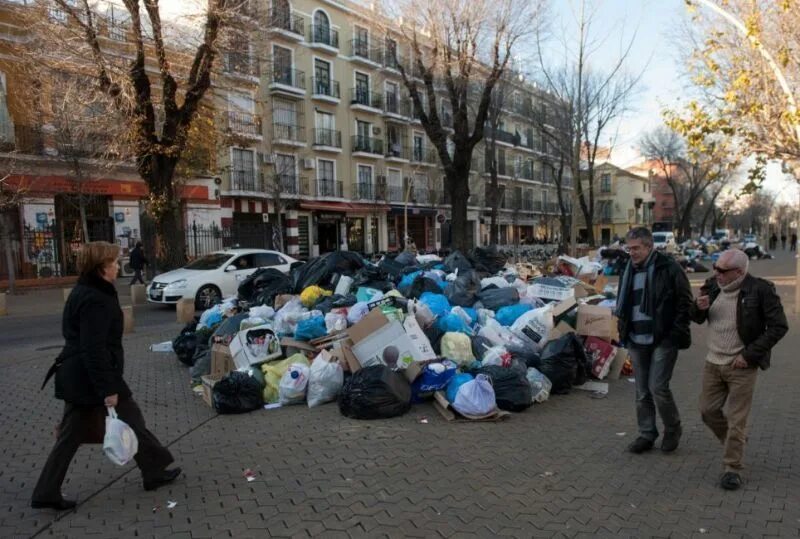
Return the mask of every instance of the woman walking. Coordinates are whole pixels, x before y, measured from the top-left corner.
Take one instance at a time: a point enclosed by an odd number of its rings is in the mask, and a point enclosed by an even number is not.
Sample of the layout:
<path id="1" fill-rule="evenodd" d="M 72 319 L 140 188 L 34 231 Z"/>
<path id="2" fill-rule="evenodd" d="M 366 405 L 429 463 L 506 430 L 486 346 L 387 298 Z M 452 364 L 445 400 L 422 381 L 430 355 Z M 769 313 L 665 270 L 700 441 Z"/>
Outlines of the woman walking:
<path id="1" fill-rule="evenodd" d="M 89 242 L 77 253 L 80 276 L 64 307 L 62 325 L 65 347 L 48 373 L 45 383 L 55 373 L 55 397 L 65 401 L 64 414 L 59 428 L 56 442 L 45 464 L 34 490 L 31 503 L 32 507 L 65 510 L 75 507 L 76 502 L 62 497 L 61 488 L 69 466 L 79 446 L 84 443 L 106 414 L 106 407 L 114 407 L 119 418 L 132 428 L 138 439 L 138 452 L 134 458 L 142 474 L 145 490 L 152 490 L 171 482 L 180 475 L 180 468 L 166 469 L 173 461 L 172 455 L 146 427 L 142 414 L 123 378 L 124 354 L 122 345 L 123 317 L 114 283 L 117 277 L 120 247 L 106 242 Z"/>

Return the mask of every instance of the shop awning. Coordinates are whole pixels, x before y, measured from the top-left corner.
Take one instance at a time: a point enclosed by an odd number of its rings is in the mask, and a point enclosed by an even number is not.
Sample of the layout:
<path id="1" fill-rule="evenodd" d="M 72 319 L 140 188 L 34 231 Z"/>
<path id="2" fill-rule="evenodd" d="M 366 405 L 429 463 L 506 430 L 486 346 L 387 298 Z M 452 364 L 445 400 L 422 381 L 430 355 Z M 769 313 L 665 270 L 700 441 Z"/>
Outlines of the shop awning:
<path id="1" fill-rule="evenodd" d="M 299 207 L 306 210 L 312 210 L 338 212 L 342 212 L 346 213 L 353 212 L 378 211 L 384 212 L 388 211 L 389 207 L 382 204 L 361 204 L 355 203 L 333 202 L 316 201 L 314 202 L 300 202 Z"/>

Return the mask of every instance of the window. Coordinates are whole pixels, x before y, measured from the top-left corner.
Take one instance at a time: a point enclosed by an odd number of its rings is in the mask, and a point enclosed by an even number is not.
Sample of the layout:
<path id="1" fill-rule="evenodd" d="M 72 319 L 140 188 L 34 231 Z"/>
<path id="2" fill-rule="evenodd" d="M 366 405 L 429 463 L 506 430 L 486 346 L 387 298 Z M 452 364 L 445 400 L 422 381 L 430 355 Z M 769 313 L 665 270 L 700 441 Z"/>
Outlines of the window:
<path id="1" fill-rule="evenodd" d="M 236 266 L 237 270 L 241 270 L 252 269 L 258 267 L 259 257 L 261 255 L 255 254 L 249 254 L 238 257 L 231 262 L 232 265 Z"/>
<path id="2" fill-rule="evenodd" d="M 424 139 L 422 134 L 418 133 L 414 133 L 413 138 L 413 153 L 414 161 L 421 162 L 424 160 Z"/>
<path id="3" fill-rule="evenodd" d="M 548 192 L 546 191 L 542 191 L 542 201 L 543 209 L 546 210 L 547 210 L 548 200 Z"/>
<path id="4" fill-rule="evenodd" d="M 355 72 L 355 99 L 356 103 L 369 106 L 370 105 L 369 92 L 369 75 L 359 72 Z"/>
<path id="5" fill-rule="evenodd" d="M 335 118 L 332 114 L 321 112 L 316 112 L 315 121 L 316 131 L 315 144 L 321 145 L 338 147 L 338 141 L 334 140 L 336 135 L 335 130 Z"/>
<path id="6" fill-rule="evenodd" d="M 276 253 L 259 253 L 255 255 L 254 254 L 256 267 L 266 267 L 282 265 L 286 263 L 286 260 Z"/>
<path id="7" fill-rule="evenodd" d="M 329 43 L 330 25 L 328 17 L 323 11 L 317 10 L 313 17 L 314 25 L 315 42 Z"/>
<path id="8" fill-rule="evenodd" d="M 357 138 L 355 151 L 370 151 L 370 144 L 371 124 L 368 122 L 360 121 L 356 121 L 356 128 Z"/>
<path id="9" fill-rule="evenodd" d="M 290 194 L 297 194 L 298 191 L 296 169 L 296 156 L 288 154 L 276 154 L 275 159 L 275 172 L 278 178 L 281 191 Z"/>
<path id="10" fill-rule="evenodd" d="M 402 146 L 403 135 L 401 130 L 397 125 L 391 124 L 386 125 L 388 151 L 388 155 L 395 157 L 403 157 Z"/>
<path id="11" fill-rule="evenodd" d="M 289 85 L 293 85 L 292 54 L 291 49 L 273 45 L 273 77 L 274 82 Z"/>
<path id="12" fill-rule="evenodd" d="M 314 93 L 324 95 L 331 95 L 331 90 L 330 63 L 324 60 L 316 59 L 315 62 L 315 70 Z"/>
<path id="13" fill-rule="evenodd" d="M 365 58 L 369 58 L 369 37 L 368 30 L 362 27 L 356 26 L 354 33 L 355 38 L 353 46 L 355 55 Z"/>
<path id="14" fill-rule="evenodd" d="M 611 179 L 610 174 L 604 173 L 601 177 L 601 182 L 600 189 L 601 193 L 611 193 Z"/>
<path id="15" fill-rule="evenodd" d="M 129 14 L 119 7 L 109 6 L 107 13 L 108 21 L 108 28 L 109 38 L 116 41 L 126 41 L 126 31 L 130 18 Z"/>
<path id="16" fill-rule="evenodd" d="M 274 99 L 273 104 L 273 118 L 275 124 L 293 126 L 298 126 L 298 115 L 295 101 Z"/>
<path id="17" fill-rule="evenodd" d="M 318 176 L 320 179 L 333 180 L 335 177 L 335 173 L 334 162 L 329 160 L 325 160 L 321 159 L 319 162 L 319 167 Z"/>
<path id="18" fill-rule="evenodd" d="M 365 165 L 358 165 L 357 170 L 357 190 L 360 198 L 369 200 L 374 198 L 373 189 L 372 173 L 373 173 L 372 167 Z"/>
<path id="19" fill-rule="evenodd" d="M 396 68 L 398 64 L 397 51 L 397 43 L 394 39 L 387 37 L 385 40 L 385 62 L 388 67 Z"/>
<path id="20" fill-rule="evenodd" d="M 252 150 L 232 148 L 232 175 L 233 185 L 230 187 L 235 190 L 255 190 L 255 178 L 254 163 L 255 165 L 254 153 Z"/>
<path id="21" fill-rule="evenodd" d="M 321 159 L 318 162 L 317 180 L 318 186 L 318 196 L 336 196 L 335 183 L 335 165 L 334 161 Z"/>

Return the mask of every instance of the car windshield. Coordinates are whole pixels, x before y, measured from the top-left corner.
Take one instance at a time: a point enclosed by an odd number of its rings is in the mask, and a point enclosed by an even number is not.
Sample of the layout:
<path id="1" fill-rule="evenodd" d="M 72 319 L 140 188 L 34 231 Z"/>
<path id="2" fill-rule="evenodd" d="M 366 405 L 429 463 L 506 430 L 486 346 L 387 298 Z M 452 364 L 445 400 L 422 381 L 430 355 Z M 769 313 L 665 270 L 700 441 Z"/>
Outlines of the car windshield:
<path id="1" fill-rule="evenodd" d="M 196 270 L 212 270 L 221 267 L 224 263 L 230 259 L 231 255 L 222 253 L 211 253 L 195 260 L 184 267 L 185 269 Z"/>
<path id="2" fill-rule="evenodd" d="M 666 240 L 666 235 L 664 234 L 653 234 L 653 240 L 656 242 L 665 242 Z"/>

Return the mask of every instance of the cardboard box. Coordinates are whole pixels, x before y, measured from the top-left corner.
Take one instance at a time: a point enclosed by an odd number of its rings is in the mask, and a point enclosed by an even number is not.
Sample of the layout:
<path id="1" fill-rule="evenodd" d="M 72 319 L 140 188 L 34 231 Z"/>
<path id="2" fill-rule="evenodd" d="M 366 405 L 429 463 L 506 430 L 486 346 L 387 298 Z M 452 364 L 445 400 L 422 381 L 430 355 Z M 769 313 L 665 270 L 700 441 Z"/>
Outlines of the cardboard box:
<path id="1" fill-rule="evenodd" d="M 592 373 L 594 377 L 601 380 L 605 378 L 609 372 L 617 354 L 617 348 L 609 343 L 597 337 L 587 337 L 584 343 L 584 347 L 592 365 Z"/>
<path id="2" fill-rule="evenodd" d="M 176 312 L 177 322 L 183 324 L 189 323 L 194 319 L 195 313 L 195 307 L 194 300 L 185 298 L 178 301 L 176 305 Z"/>
<path id="3" fill-rule="evenodd" d="M 242 368 L 280 358 L 283 354 L 280 343 L 269 325 L 252 327 L 239 332 L 230 343 L 229 347 L 233 362 L 236 368 Z M 248 343 L 257 336 L 262 336 L 262 334 L 273 343 L 260 354 L 254 354 Z"/>
<path id="4" fill-rule="evenodd" d="M 571 297 L 564 300 L 554 304 L 552 313 L 553 317 L 556 322 L 560 321 L 567 313 L 573 309 L 577 308 L 577 302 L 575 297 Z"/>
<path id="5" fill-rule="evenodd" d="M 407 365 L 414 361 L 423 359 L 418 349 L 411 340 L 400 323 L 396 321 L 391 321 L 378 309 L 371 311 L 358 323 L 349 329 L 348 333 L 353 343 L 351 348 L 352 352 L 362 367 L 384 364 L 393 367 Z"/>
<path id="6" fill-rule="evenodd" d="M 208 406 L 213 408 L 212 394 L 214 385 L 225 376 L 223 375 L 216 375 L 212 374 L 210 375 L 205 375 L 201 377 L 201 381 L 203 390 L 202 395 L 204 400 Z"/>
<path id="7" fill-rule="evenodd" d="M 229 346 L 222 344 L 213 344 L 211 351 L 211 366 L 210 375 L 224 375 L 236 368 L 233 359 Z"/>
<path id="8" fill-rule="evenodd" d="M 123 315 L 123 333 L 125 334 L 134 333 L 134 315 L 132 306 L 123 306 L 121 308 Z"/>
<path id="9" fill-rule="evenodd" d="M 334 342 L 331 352 L 332 356 L 338 361 L 344 370 L 353 373 L 357 372 L 362 367 L 352 352 L 353 341 L 348 337 L 347 338 Z"/>
<path id="10" fill-rule="evenodd" d="M 593 336 L 598 337 L 607 341 L 619 340 L 618 336 L 617 319 L 612 313 L 610 308 L 586 304 L 578 306 L 577 313 L 577 321 L 576 330 L 577 334 L 584 336 Z"/>
<path id="11" fill-rule="evenodd" d="M 550 332 L 547 340 L 550 341 L 556 340 L 566 334 L 575 332 L 574 328 L 564 321 L 560 321 Z"/>
<path id="12" fill-rule="evenodd" d="M 617 380 L 620 378 L 621 372 L 626 361 L 629 357 L 629 354 L 626 348 L 618 347 L 616 355 L 612 363 L 608 373 L 607 379 L 612 380 Z"/>
<path id="13" fill-rule="evenodd" d="M 536 283 L 531 286 L 529 294 L 542 299 L 561 301 L 575 296 L 575 289 L 568 287 L 560 287 Z"/>
<path id="14" fill-rule="evenodd" d="M 497 422 L 506 420 L 512 416 L 510 412 L 497 409 L 491 413 L 477 418 L 470 418 L 463 416 L 453 409 L 442 390 L 434 393 L 434 406 L 443 418 L 447 421 L 491 422 Z"/>

